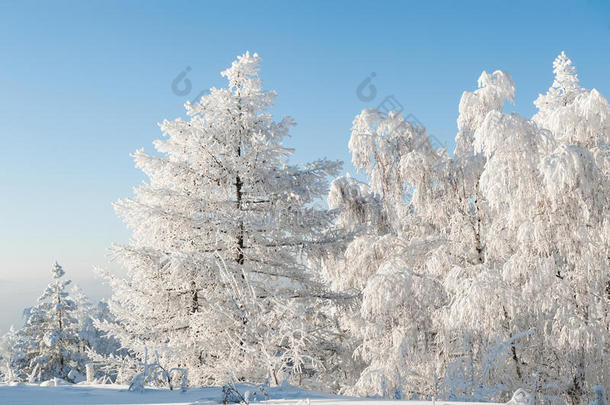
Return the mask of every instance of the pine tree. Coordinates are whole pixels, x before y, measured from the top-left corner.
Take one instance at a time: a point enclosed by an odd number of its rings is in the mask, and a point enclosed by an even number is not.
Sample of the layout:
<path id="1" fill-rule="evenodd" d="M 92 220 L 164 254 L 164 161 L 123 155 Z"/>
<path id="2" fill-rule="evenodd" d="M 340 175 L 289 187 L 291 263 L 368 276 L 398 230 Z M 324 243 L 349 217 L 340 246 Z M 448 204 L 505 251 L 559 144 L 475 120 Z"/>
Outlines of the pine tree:
<path id="1" fill-rule="evenodd" d="M 77 306 L 67 290 L 72 280 L 63 280 L 66 271 L 56 262 L 52 268 L 53 280 L 40 297 L 36 306 L 24 310 L 25 326 L 17 332 L 11 362 L 11 366 L 19 380 L 24 381 L 40 382 L 53 378 L 59 378 L 73 382 L 83 374 L 86 361 L 78 334 L 79 326 L 77 319 Z"/>
<path id="2" fill-rule="evenodd" d="M 333 350 L 323 336 L 327 329 L 319 326 L 328 321 L 319 311 L 328 295 L 307 263 L 339 239 L 328 231 L 333 214 L 315 207 L 317 200 L 328 191 L 327 177 L 337 175 L 341 163 L 320 160 L 301 167 L 288 164 L 287 159 L 292 151 L 281 145 L 293 123 L 289 117 L 275 123 L 269 111 L 276 92 L 263 90 L 258 74 L 259 56 L 246 53 L 222 73 L 228 80 L 227 88 L 214 88 L 195 105 L 186 104 L 189 120 L 164 121 L 160 126 L 167 138 L 153 143 L 160 155 L 151 156 L 140 150 L 134 154 L 136 164 L 149 178 L 148 182 L 135 188 L 135 198 L 118 201 L 116 209 L 133 233 L 131 244 L 114 247 L 115 254 L 128 270 L 127 278 L 110 277 L 114 293 L 110 305 L 119 325 L 106 324 L 106 329 L 141 360 L 146 350 L 157 355 L 165 368 L 182 367 L 188 369 L 190 384 L 220 384 L 232 380 L 262 381 L 267 378 L 280 383 L 282 372 L 300 379 Z"/>

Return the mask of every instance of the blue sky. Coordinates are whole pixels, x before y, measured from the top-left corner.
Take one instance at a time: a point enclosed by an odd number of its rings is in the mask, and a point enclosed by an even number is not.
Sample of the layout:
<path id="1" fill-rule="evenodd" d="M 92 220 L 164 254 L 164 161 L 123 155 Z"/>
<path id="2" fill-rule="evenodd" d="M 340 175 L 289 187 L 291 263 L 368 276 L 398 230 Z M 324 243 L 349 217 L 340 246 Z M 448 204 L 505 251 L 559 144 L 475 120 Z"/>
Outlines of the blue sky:
<path id="1" fill-rule="evenodd" d="M 353 172 L 347 147 L 351 122 L 360 109 L 373 107 L 392 94 L 408 113 L 414 114 L 434 135 L 452 149 L 461 92 L 474 89 L 481 71 L 507 70 L 516 82 L 516 105 L 509 108 L 530 117 L 534 111 L 532 101 L 552 83 L 552 59 L 564 49 L 578 67 L 582 85 L 599 89 L 607 98 L 610 94 L 610 1 L 523 2 L 519 1 L 451 2 L 381 2 L 367 1 L 293 2 L 287 1 L 247 2 L 69 1 L 0 1 L 0 308 L 0 333 L 19 321 L 22 308 L 32 304 L 49 280 L 52 261 L 59 260 L 69 275 L 96 299 L 107 292 L 93 276 L 93 266 L 115 268 L 105 257 L 112 242 L 125 242 L 130 235 L 112 210 L 111 202 L 130 195 L 132 187 L 143 180 L 128 154 L 141 147 L 152 152 L 152 141 L 160 136 L 157 121 L 184 116 L 183 103 L 211 86 L 224 86 L 220 73 L 238 55 L 247 50 L 258 52 L 264 59 L 261 72 L 266 87 L 279 92 L 274 115 L 290 114 L 298 123 L 287 145 L 295 148 L 294 161 L 301 162 L 321 157 L 344 160 L 346 170 Z M 172 80 L 188 66 L 192 91 L 181 97 L 171 91 Z M 377 97 L 366 103 L 356 96 L 356 87 L 373 72 Z"/>

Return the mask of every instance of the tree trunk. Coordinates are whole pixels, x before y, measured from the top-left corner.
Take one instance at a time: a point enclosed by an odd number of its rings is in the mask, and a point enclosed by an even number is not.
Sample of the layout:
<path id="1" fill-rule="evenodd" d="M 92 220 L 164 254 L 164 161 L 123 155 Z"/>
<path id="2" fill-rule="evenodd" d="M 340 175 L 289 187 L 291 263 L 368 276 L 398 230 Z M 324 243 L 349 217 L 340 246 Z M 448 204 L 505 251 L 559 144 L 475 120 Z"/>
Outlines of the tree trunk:
<path id="1" fill-rule="evenodd" d="M 197 290 L 195 281 L 191 281 L 191 306 L 190 313 L 194 313 L 198 312 L 199 305 L 198 300 L 198 292 Z"/>
<path id="2" fill-rule="evenodd" d="M 516 373 L 519 379 L 519 382 L 521 382 L 522 376 L 519 359 L 518 357 L 516 348 L 514 344 L 511 344 L 511 354 L 515 365 Z M 505 318 L 505 326 L 508 333 L 510 336 L 510 330 L 509 319 L 507 311 L 505 307 L 503 305 L 503 310 Z"/>
<path id="3" fill-rule="evenodd" d="M 243 219 L 240 218 L 239 223 L 239 229 L 237 239 L 237 246 L 238 250 L 236 258 L 236 262 L 240 265 L 244 265 L 244 251 L 243 253 L 244 245 L 244 228 Z M 239 175 L 237 175 L 235 184 L 236 186 L 236 206 L 241 215 L 242 205 L 242 190 L 243 184 Z M 240 153 L 240 149 L 238 149 L 238 154 Z"/>

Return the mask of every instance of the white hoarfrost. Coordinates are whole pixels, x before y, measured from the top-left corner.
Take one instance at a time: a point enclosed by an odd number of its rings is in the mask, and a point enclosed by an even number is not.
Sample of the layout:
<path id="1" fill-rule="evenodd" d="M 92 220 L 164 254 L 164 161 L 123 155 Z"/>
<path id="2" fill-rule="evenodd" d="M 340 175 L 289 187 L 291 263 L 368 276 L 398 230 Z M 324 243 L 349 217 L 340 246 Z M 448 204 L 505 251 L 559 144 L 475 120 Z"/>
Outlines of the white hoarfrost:
<path id="1" fill-rule="evenodd" d="M 17 331 L 11 331 L 9 339 L 11 354 L 7 369 L 7 381 L 20 381 L 39 382 L 57 378 L 73 382 L 77 382 L 83 379 L 87 359 L 85 355 L 83 343 L 79 334 L 79 309 L 76 302 L 71 296 L 67 288 L 72 280 L 64 280 L 65 270 L 56 262 L 52 268 L 53 280 L 38 299 L 38 304 L 24 310 L 25 322 L 24 327 Z"/>
<path id="2" fill-rule="evenodd" d="M 476 90 L 462 93 L 454 152 L 432 148 L 426 129 L 407 122 L 400 113 L 365 110 L 354 119 L 349 146 L 355 167 L 364 172 L 366 182 L 347 175 L 334 180 L 328 190 L 327 178 L 337 175 L 342 165 L 324 159 L 300 166 L 287 162 L 292 151 L 282 145 L 293 123 L 289 117 L 275 122 L 270 112 L 276 93 L 264 90 L 258 74 L 259 56 L 245 53 L 222 73 L 229 84 L 186 106 L 189 118 L 162 122 L 163 139 L 153 142 L 157 153 L 150 155 L 140 149 L 132 156 L 148 180 L 134 189 L 134 196 L 117 202 L 115 208 L 133 234 L 129 244 L 114 246 L 114 254 L 127 270 L 126 277 L 106 275 L 114 291 L 108 306 L 93 307 L 82 294 L 68 295 L 61 266 L 54 266 L 54 278 L 36 306 L 27 310 L 25 328 L 11 331 L 0 340 L 0 377 L 8 382 L 49 380 L 45 385 L 81 380 L 86 367 L 89 382 L 113 381 L 147 393 L 146 385 L 177 387 L 187 379 L 190 386 L 237 384 L 261 395 L 284 395 L 289 383 L 335 392 L 395 399 L 508 401 L 512 404 L 555 403 L 605 403 L 610 381 L 610 107 L 599 91 L 582 88 L 570 59 L 562 52 L 553 64 L 555 78 L 549 90 L 536 99 L 537 112 L 531 119 L 502 109 L 506 102 L 514 102 L 515 85 L 508 72 L 481 73 Z M 198 398 L 255 399 L 228 386 L 189 391 Z M 25 400 L 40 387 L 0 385 L 0 392 Z M 67 394 L 64 404 L 74 400 L 76 389 L 57 386 L 54 392 Z M 179 402 L 172 393 L 156 390 L 163 401 Z M 116 391 L 111 401 L 129 403 Z M 327 194 L 329 209 L 318 207 Z M 93 387 L 88 394 L 106 396 Z"/>
<path id="3" fill-rule="evenodd" d="M 290 165 L 288 159 L 292 152 L 281 144 L 294 124 L 289 116 L 276 123 L 269 112 L 277 93 L 264 90 L 258 74 L 259 55 L 246 53 L 221 74 L 229 81 L 226 88 L 213 88 L 195 104 L 186 104 L 189 120 L 164 121 L 160 126 L 166 138 L 153 142 L 159 154 L 152 156 L 139 149 L 134 155 L 136 165 L 148 176 L 148 181 L 135 188 L 135 197 L 118 201 L 114 207 L 132 232 L 131 243 L 114 247 L 114 253 L 128 270 L 127 278 L 109 277 L 114 292 L 110 307 L 118 322 L 102 326 L 136 357 L 142 359 L 146 350 L 166 369 L 177 367 L 186 369 L 192 385 L 222 384 L 230 381 L 279 382 L 288 377 L 297 383 L 319 379 L 326 361 L 332 360 L 334 351 L 327 319 L 320 310 L 330 297 L 309 264 L 321 252 L 332 247 L 339 239 L 329 230 L 333 216 L 331 212 L 316 208 L 316 202 L 328 192 L 328 176 L 336 176 L 342 164 L 322 159 L 302 166 Z"/>
<path id="4" fill-rule="evenodd" d="M 503 399 L 522 386 L 539 398 L 577 401 L 591 396 L 595 385 L 610 387 L 610 226 L 610 184 L 609 180 L 610 108 L 598 91 L 581 88 L 570 60 L 563 52 L 554 63 L 555 81 L 547 93 L 537 98 L 538 113 L 531 119 L 502 112 L 505 101 L 513 102 L 514 84 L 507 72 L 482 73 L 477 91 L 463 93 L 459 108 L 455 155 L 431 148 L 424 128 L 413 127 L 397 113 L 384 114 L 368 109 L 355 118 L 350 143 L 354 165 L 370 177 L 367 185 L 346 177 L 333 181 L 328 204 L 339 211 L 337 226 L 356 233 L 349 247 L 326 260 L 326 274 L 335 289 L 359 295 L 355 309 L 344 311 L 341 323 L 356 343 L 354 366 L 363 369 L 348 392 L 366 395 L 460 398 Z"/>

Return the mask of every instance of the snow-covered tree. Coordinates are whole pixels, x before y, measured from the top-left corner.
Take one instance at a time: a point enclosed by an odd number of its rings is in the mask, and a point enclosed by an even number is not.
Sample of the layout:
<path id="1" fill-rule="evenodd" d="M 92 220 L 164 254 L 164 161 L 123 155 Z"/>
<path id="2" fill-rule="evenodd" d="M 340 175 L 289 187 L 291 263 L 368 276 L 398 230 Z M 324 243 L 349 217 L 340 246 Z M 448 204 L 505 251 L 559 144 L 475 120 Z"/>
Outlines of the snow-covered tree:
<path id="1" fill-rule="evenodd" d="M 16 378 L 15 374 L 16 374 L 11 362 L 17 338 L 17 331 L 12 325 L 7 333 L 1 336 L 0 337 L 0 381 L 5 382 L 13 382 Z"/>
<path id="2" fill-rule="evenodd" d="M 399 375 L 407 379 L 415 375 L 406 371 L 409 364 L 421 374 L 426 363 L 420 356 L 430 353 L 419 349 L 419 343 L 426 340 L 426 333 L 419 329 L 430 322 L 429 311 L 435 304 L 419 294 L 427 290 L 420 283 L 427 284 L 431 281 L 417 277 L 409 268 L 411 258 L 405 252 L 401 237 L 403 230 L 402 219 L 408 209 L 404 202 L 410 198 L 400 158 L 410 153 L 422 153 L 435 154 L 427 142 L 423 128 L 414 128 L 398 114 L 392 113 L 386 116 L 374 110 L 366 110 L 355 119 L 349 146 L 354 156 L 354 164 L 367 172 L 371 179 L 368 186 L 348 177 L 333 181 L 329 198 L 329 207 L 341 210 L 338 225 L 358 233 L 341 258 L 327 262 L 327 269 L 335 287 L 343 291 L 355 290 L 361 298 L 355 314 L 347 310 L 343 322 L 359 343 L 355 354 L 367 364 L 359 377 L 355 388 L 347 392 L 365 395 L 379 395 L 391 397 L 402 384 L 395 378 Z"/>
<path id="3" fill-rule="evenodd" d="M 547 279 L 552 281 L 540 288 L 547 293 L 539 295 L 545 298 L 538 303 L 548 310 L 553 309 L 552 318 L 546 320 L 544 338 L 536 349 L 538 353 L 544 353 L 543 363 L 560 357 L 560 363 L 547 372 L 546 380 L 559 381 L 561 390 L 568 393 L 573 401 L 578 401 L 591 394 L 595 385 L 610 387 L 610 312 L 610 107 L 607 101 L 598 91 L 581 88 L 573 64 L 562 51 L 554 63 L 555 80 L 548 92 L 534 101 L 539 110 L 532 120 L 551 132 L 554 148 L 542 158 L 537 167 L 545 201 L 540 203 L 537 211 L 526 226 L 531 234 L 523 245 L 534 251 L 530 255 L 545 261 L 539 267 L 545 270 Z"/>
<path id="4" fill-rule="evenodd" d="M 67 288 L 71 281 L 62 279 L 66 271 L 56 262 L 52 268 L 53 280 L 47 287 L 38 300 L 38 304 L 24 310 L 25 322 L 24 327 L 16 332 L 13 338 L 13 351 L 11 361 L 11 367 L 14 373 L 13 378 L 23 381 L 39 382 L 55 377 L 74 382 L 82 376 L 87 360 L 78 334 L 79 328 L 77 317 L 77 305 L 68 292 Z"/>
<path id="5" fill-rule="evenodd" d="M 120 350 L 120 344 L 116 339 L 108 335 L 96 325 L 105 322 L 114 324 L 115 321 L 105 300 L 101 300 L 94 304 L 90 300 L 76 284 L 73 288 L 72 299 L 76 303 L 78 310 L 74 313 L 78 324 L 79 349 L 87 358 L 94 368 L 93 378 L 98 379 L 98 381 L 116 381 L 116 379 L 119 367 L 109 368 L 107 366 L 111 358 L 119 358 L 123 359 L 129 354 L 125 351 Z M 129 381 L 120 381 L 126 383 Z"/>
<path id="6" fill-rule="evenodd" d="M 595 90 L 581 89 L 570 60 L 562 53 L 554 63 L 556 79 L 548 93 L 535 101 L 540 111 L 531 119 L 501 112 L 506 101 L 513 101 L 514 87 L 511 77 L 505 72 L 482 73 L 477 91 L 464 93 L 460 102 L 456 146 L 453 156 L 431 149 L 425 129 L 413 127 L 397 113 L 382 114 L 375 110 L 365 110 L 355 120 L 349 145 L 355 166 L 365 171 L 370 180 L 368 186 L 346 178 L 333 182 L 328 205 L 341 211 L 338 226 L 352 230 L 357 222 L 360 232 L 343 253 L 327 261 L 326 273 L 338 290 L 356 289 L 362 296 L 355 319 L 344 320 L 359 344 L 356 353 L 367 363 L 352 391 L 391 397 L 397 388 L 411 393 L 459 398 L 503 399 L 519 387 L 527 387 L 550 400 L 582 400 L 596 383 L 608 386 L 609 332 L 610 267 L 609 258 L 609 110 L 607 101 Z"/>
<path id="7" fill-rule="evenodd" d="M 164 121 L 160 126 L 166 138 L 153 143 L 159 155 L 151 156 L 141 150 L 133 154 L 137 167 L 143 170 L 149 180 L 135 189 L 135 197 L 119 201 L 114 207 L 134 234 L 129 245 L 115 246 L 114 253 L 129 271 L 126 278 L 109 276 L 114 295 L 109 305 L 119 324 L 106 323 L 103 327 L 141 360 L 146 350 L 157 355 L 164 368 L 181 367 L 187 369 L 190 384 L 218 384 L 233 380 L 263 381 L 266 377 L 277 383 L 288 374 L 300 381 L 335 350 L 325 336 L 328 320 L 318 308 L 324 306 L 328 294 L 308 262 L 340 239 L 329 231 L 333 213 L 316 207 L 316 203 L 328 190 L 327 176 L 335 176 L 342 165 L 321 159 L 303 167 L 287 164 L 292 151 L 281 145 L 294 122 L 289 117 L 275 123 L 269 110 L 277 93 L 263 90 L 258 73 L 259 55 L 245 53 L 221 74 L 229 80 L 227 88 L 213 89 L 196 104 L 186 104 L 189 120 Z"/>
<path id="8" fill-rule="evenodd" d="M 504 329 L 503 341 L 521 336 L 510 344 L 508 371 L 499 383 L 513 387 L 518 385 L 532 387 L 550 399 L 562 395 L 575 403 L 590 394 L 592 385 L 609 383 L 607 374 L 609 354 L 610 328 L 607 288 L 609 273 L 608 212 L 610 192 L 608 172 L 609 107 L 607 102 L 597 91 L 580 88 L 572 64 L 563 53 L 554 61 L 555 80 L 549 92 L 535 100 L 540 112 L 531 120 L 498 112 L 489 112 L 474 134 L 474 148 L 487 159 L 479 183 L 481 195 L 487 206 L 484 243 L 485 272 L 475 276 L 482 293 L 472 294 L 473 284 L 463 285 L 465 272 L 454 278 L 454 286 L 462 286 L 453 297 L 453 306 L 457 312 L 451 318 L 472 326 L 484 319 L 477 329 L 483 345 L 491 343 L 494 333 Z"/>

